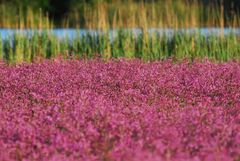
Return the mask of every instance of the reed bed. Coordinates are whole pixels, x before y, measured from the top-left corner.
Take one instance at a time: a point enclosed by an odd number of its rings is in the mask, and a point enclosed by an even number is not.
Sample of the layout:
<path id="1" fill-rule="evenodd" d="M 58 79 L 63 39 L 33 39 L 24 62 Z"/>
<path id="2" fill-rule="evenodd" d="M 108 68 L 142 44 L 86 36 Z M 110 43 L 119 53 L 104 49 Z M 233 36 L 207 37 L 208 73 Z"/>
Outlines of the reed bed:
<path id="1" fill-rule="evenodd" d="M 239 37 L 231 33 L 223 37 L 219 34 L 206 36 L 198 32 L 193 33 L 177 32 L 173 33 L 173 35 L 168 35 L 167 33 L 147 32 L 143 31 L 137 34 L 132 30 L 119 30 L 115 32 L 105 31 L 94 34 L 90 32 L 85 34 L 78 34 L 73 37 L 67 36 L 60 38 L 49 31 L 37 32 L 31 35 L 28 35 L 16 32 L 16 33 L 0 41 L 0 53 L 1 59 L 9 63 L 33 62 L 40 59 L 62 57 L 68 59 L 82 59 L 101 58 L 105 59 L 116 58 L 137 58 L 145 60 L 163 60 L 171 58 L 174 60 L 190 59 L 190 60 L 207 58 L 214 61 L 240 60 L 240 41 Z"/>
<path id="2" fill-rule="evenodd" d="M 205 5 L 200 1 L 194 0 L 190 1 L 178 0 L 179 1 L 171 0 L 154 0 L 146 2 L 136 2 L 132 0 L 123 1 L 121 0 L 116 0 L 113 2 L 109 2 L 98 0 L 95 4 L 87 3 L 77 3 L 72 5 L 67 13 L 60 20 L 56 20 L 53 16 L 49 16 L 47 12 L 40 9 L 36 9 L 29 7 L 13 6 L 2 3 L 0 7 L 0 28 L 50 28 L 54 27 L 69 28 L 84 28 L 97 29 L 102 28 L 106 29 L 111 28 L 134 28 L 138 27 L 145 28 L 183 28 L 206 27 L 240 27 L 240 17 L 238 11 L 234 10 L 226 11 L 222 3 L 210 3 L 209 5 Z"/>
<path id="3" fill-rule="evenodd" d="M 226 14 L 226 12 L 224 9 L 223 3 L 210 3 L 210 5 L 205 5 L 200 1 L 195 0 L 191 1 L 186 1 L 180 0 L 176 1 L 172 0 L 154 0 L 146 2 L 135 2 L 132 0 L 125 1 L 117 0 L 113 3 L 109 3 L 105 2 L 97 3 L 94 6 L 86 4 L 82 5 L 79 9 L 73 7 L 72 11 L 68 15 L 68 21 L 70 26 L 79 26 L 85 28 L 135 28 L 139 27 L 144 28 L 183 28 L 206 27 L 235 27 L 239 26 L 240 19 L 237 11 L 232 10 L 230 14 Z"/>
<path id="4" fill-rule="evenodd" d="M 42 10 L 42 9 L 35 10 L 30 7 L 28 7 L 25 11 L 25 9 L 21 7 L 17 8 L 13 8 L 13 6 L 10 6 L 2 4 L 0 6 L 0 28 L 12 28 L 19 29 L 32 28 L 45 29 L 49 29 L 53 28 L 54 24 L 52 20 L 50 20 L 50 18 L 47 12 L 45 14 Z"/>

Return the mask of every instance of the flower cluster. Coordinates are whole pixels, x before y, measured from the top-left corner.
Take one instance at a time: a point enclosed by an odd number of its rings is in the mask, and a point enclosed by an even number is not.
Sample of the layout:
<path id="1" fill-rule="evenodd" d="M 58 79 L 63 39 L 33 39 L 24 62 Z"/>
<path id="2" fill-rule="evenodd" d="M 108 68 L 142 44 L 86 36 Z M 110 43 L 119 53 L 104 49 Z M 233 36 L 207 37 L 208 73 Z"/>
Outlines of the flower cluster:
<path id="1" fill-rule="evenodd" d="M 56 161 L 67 160 L 71 161 L 76 160 L 114 160 L 118 161 L 125 160 L 147 160 L 152 161 L 157 160 L 186 161 L 191 160 L 198 161 L 202 160 L 211 161 L 215 160 L 222 161 L 236 161 L 240 160 L 240 64 L 235 62 L 219 63 L 213 63 L 208 61 L 184 62 L 175 63 L 170 61 L 156 62 L 142 62 L 138 60 L 114 60 L 106 62 L 98 60 L 80 61 L 70 60 L 61 62 L 45 61 L 40 63 L 26 64 L 15 66 L 0 65 L 0 160 L 4 161 L 13 160 L 45 160 Z"/>

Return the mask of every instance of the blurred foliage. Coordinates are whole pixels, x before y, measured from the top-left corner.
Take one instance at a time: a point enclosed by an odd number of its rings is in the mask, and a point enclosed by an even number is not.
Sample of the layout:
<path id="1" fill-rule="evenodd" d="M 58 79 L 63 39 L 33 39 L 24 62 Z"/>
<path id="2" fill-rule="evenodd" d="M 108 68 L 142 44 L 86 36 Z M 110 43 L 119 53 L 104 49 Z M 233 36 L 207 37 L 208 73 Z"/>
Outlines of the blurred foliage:
<path id="1" fill-rule="evenodd" d="M 165 17 L 164 22 L 169 21 L 178 21 L 174 19 L 183 20 L 187 23 L 191 20 L 185 20 L 190 15 L 195 13 L 197 13 L 190 18 L 194 19 L 199 27 L 204 26 L 204 27 L 209 26 L 205 24 L 219 24 L 218 20 L 223 19 L 223 22 L 238 21 L 240 8 L 240 0 L 0 0 L 0 27 L 9 28 L 23 26 L 25 26 L 20 24 L 36 24 L 30 26 L 37 26 L 41 27 L 43 22 L 46 22 L 47 26 L 50 21 L 55 27 L 86 27 L 89 23 L 94 24 L 90 21 L 99 21 L 100 19 L 105 21 L 109 24 L 113 24 L 114 18 L 118 20 L 122 18 L 123 22 L 131 19 L 129 18 L 135 18 L 139 15 L 149 18 L 149 15 L 155 14 L 156 20 L 154 18 L 151 22 L 159 22 L 158 17 Z M 146 4 L 143 11 L 141 8 L 142 3 Z M 222 7 L 223 7 L 224 14 L 220 15 Z M 216 19 L 211 22 L 207 22 L 211 19 Z M 152 6 L 157 6 L 153 11 Z M 99 24 L 103 22 L 95 22 Z M 208 25 L 213 26 L 215 25 Z"/>
<path id="2" fill-rule="evenodd" d="M 35 9 L 39 9 L 40 8 L 44 11 L 49 13 L 50 15 L 51 16 L 57 18 L 55 19 L 60 19 L 66 15 L 69 12 L 73 10 L 81 10 L 82 8 L 82 13 L 84 4 L 87 4 L 93 7 L 99 3 L 105 2 L 110 3 L 123 2 L 130 2 L 128 1 L 135 2 L 142 2 L 146 3 L 159 2 L 164 2 L 168 0 L 0 0 L 1 5 L 2 4 L 6 4 L 11 5 L 15 8 L 23 7 L 25 9 L 30 6 Z M 204 4 L 205 5 L 216 4 L 220 4 L 222 1 L 227 15 L 233 11 L 235 11 L 235 12 L 240 10 L 240 1 L 238 0 L 197 0 L 200 2 Z M 172 0 L 175 1 L 192 2 L 196 0 Z"/>

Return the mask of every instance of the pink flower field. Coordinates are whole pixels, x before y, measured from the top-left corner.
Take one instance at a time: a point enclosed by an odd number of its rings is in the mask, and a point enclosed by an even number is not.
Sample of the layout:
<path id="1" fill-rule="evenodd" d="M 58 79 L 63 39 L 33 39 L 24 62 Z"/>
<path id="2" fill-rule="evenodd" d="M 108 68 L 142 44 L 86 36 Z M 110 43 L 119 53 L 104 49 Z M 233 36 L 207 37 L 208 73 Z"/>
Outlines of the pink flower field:
<path id="1" fill-rule="evenodd" d="M 98 60 L 80 61 L 71 60 L 59 62 L 47 61 L 39 63 L 25 64 L 14 66 L 0 65 L 0 161 L 14 160 L 19 161 L 73 161 L 77 160 L 90 161 L 201 161 L 240 161 L 240 64 L 235 62 L 219 63 L 204 61 L 174 63 L 170 61 L 156 62 L 142 62 L 138 60 L 114 60 L 107 62 Z"/>

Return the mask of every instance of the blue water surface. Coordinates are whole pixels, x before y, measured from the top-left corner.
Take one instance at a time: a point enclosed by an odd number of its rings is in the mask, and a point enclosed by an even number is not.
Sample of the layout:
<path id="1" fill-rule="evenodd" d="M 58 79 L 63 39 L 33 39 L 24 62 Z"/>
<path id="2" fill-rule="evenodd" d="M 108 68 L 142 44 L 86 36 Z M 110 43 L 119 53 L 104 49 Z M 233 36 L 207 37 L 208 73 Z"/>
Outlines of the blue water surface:
<path id="1" fill-rule="evenodd" d="M 2 39 L 5 39 L 12 36 L 15 33 L 20 33 L 30 37 L 36 32 L 40 33 L 44 32 L 48 32 L 55 35 L 60 39 L 68 37 L 70 39 L 72 39 L 78 36 L 81 36 L 89 34 L 93 35 L 102 34 L 103 32 L 102 30 L 98 30 L 78 29 L 54 29 L 46 30 L 26 29 L 20 29 L 22 30 L 16 29 L 0 29 L 0 34 Z M 176 33 L 190 33 L 190 34 L 194 33 L 198 33 L 205 36 L 214 35 L 219 35 L 223 30 L 224 35 L 232 34 L 236 35 L 240 35 L 240 28 L 223 28 L 225 29 L 217 28 L 199 28 L 179 29 L 164 29 L 152 28 L 147 31 L 147 32 L 152 33 L 156 33 L 160 35 L 163 35 L 171 37 L 172 36 Z M 124 29 L 124 31 L 130 31 L 136 36 L 142 33 L 142 30 L 138 28 L 134 28 L 136 29 Z M 111 29 L 110 31 L 109 29 L 110 37 L 113 38 L 117 36 L 117 29 Z"/>

